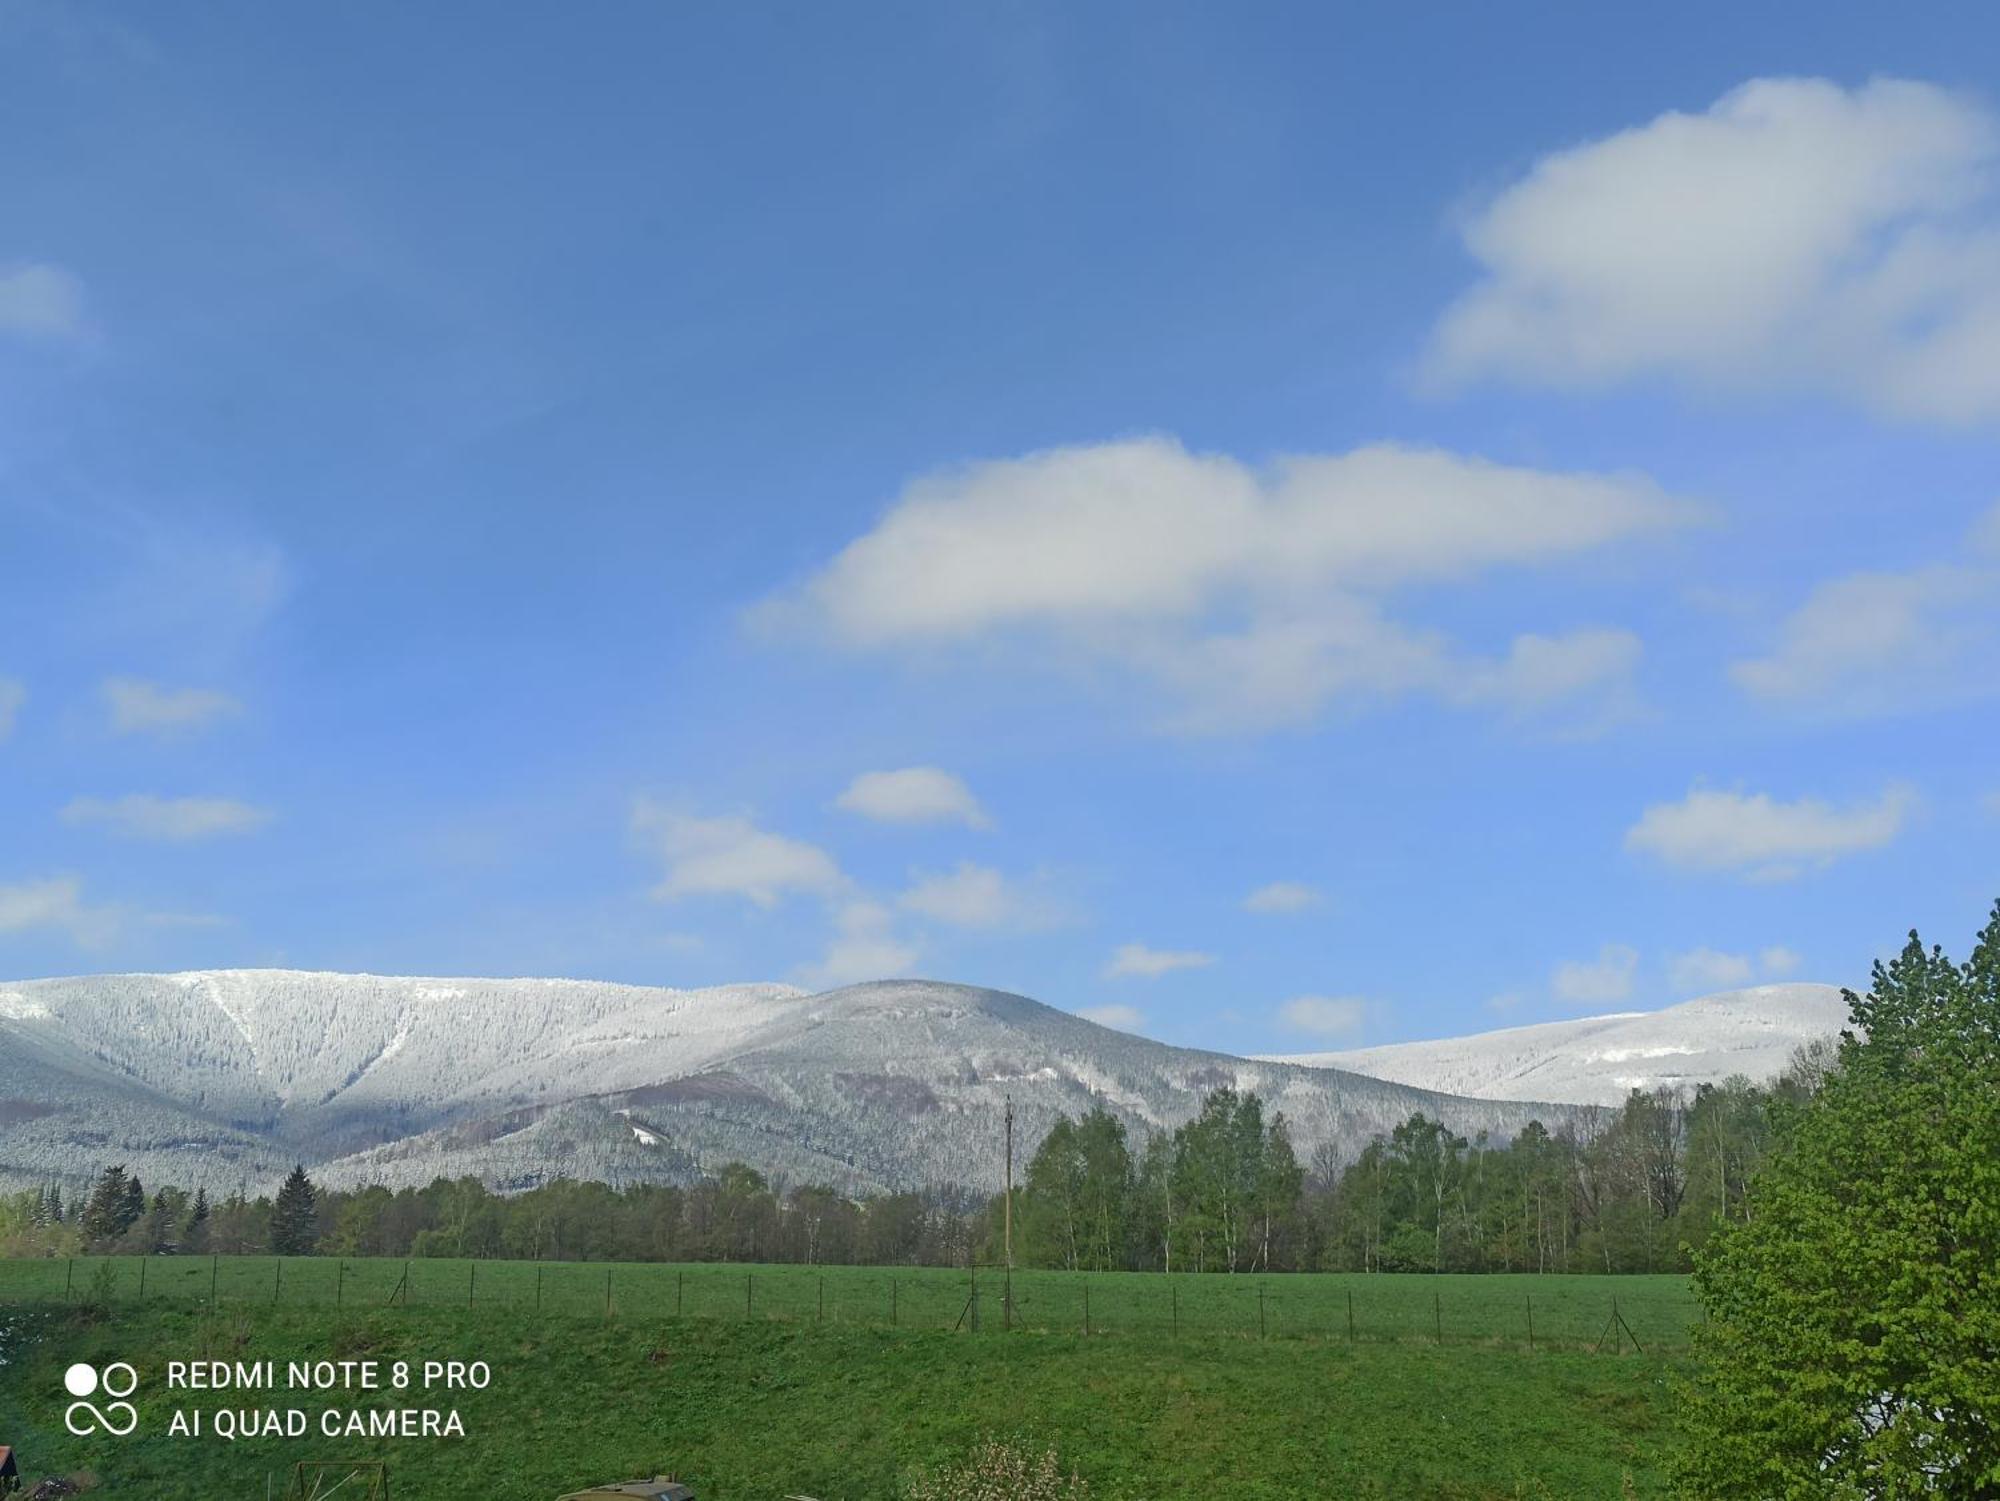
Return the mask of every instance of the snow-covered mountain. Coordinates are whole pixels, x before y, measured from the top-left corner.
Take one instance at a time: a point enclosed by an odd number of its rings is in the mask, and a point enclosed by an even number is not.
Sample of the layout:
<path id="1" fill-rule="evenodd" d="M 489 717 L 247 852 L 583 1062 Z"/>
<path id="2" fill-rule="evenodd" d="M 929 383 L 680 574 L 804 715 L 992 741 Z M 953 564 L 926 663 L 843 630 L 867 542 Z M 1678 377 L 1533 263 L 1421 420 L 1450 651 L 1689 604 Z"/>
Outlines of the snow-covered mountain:
<path id="1" fill-rule="evenodd" d="M 1342 1069 L 1452 1094 L 1491 1099 L 1531 1098 L 1582 1104 L 1620 1104 L 1631 1089 L 1718 1082 L 1734 1074 L 1762 1082 L 1780 1073 L 1799 1045 L 1839 1032 L 1849 1017 L 1838 986 L 1794 983 L 1765 985 L 1709 995 L 1653 1012 L 1624 1013 L 1511 1028 L 1465 1037 L 1287 1057 L 1282 1060 L 1306 1066 Z"/>
<path id="2" fill-rule="evenodd" d="M 1257 1092 L 1289 1118 L 1301 1156 L 1329 1140 L 1349 1152 L 1417 1110 L 1502 1140 L 1535 1117 L 1554 1127 L 1570 1108 L 1453 1097 L 1326 1067 L 1180 1049 L 1102 1027 L 1020 996 L 949 984 L 893 980 L 814 994 L 775 984 L 684 991 L 559 980 L 418 979 L 281 971 L 217 971 L 0 983 L 0 1186 L 28 1185 L 54 1173 L 76 1182 L 117 1161 L 154 1183 L 269 1186 L 300 1159 L 324 1182 L 403 1185 L 469 1172 L 505 1188 L 562 1175 L 618 1182 L 680 1179 L 735 1159 L 790 1178 L 861 1190 L 998 1180 L 1002 1100 L 1014 1099 L 1023 1143 L 1034 1143 L 1056 1116 L 1102 1102 L 1138 1131 L 1174 1126 L 1192 1115 L 1203 1092 L 1226 1084 Z"/>

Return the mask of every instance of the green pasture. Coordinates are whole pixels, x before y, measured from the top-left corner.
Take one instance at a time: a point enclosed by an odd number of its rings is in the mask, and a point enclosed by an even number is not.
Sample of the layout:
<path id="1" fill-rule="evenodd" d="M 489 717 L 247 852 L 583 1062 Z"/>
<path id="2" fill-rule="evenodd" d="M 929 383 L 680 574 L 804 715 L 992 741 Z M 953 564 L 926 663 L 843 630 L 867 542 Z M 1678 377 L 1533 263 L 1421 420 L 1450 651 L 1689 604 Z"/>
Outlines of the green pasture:
<path id="1" fill-rule="evenodd" d="M 916 1468 L 955 1460 L 988 1433 L 1051 1446 L 1090 1483 L 1092 1501 L 1290 1501 L 1320 1497 L 1508 1501 L 1661 1498 L 1672 1423 L 1669 1357 L 1511 1346 L 1520 1284 L 1489 1279 L 1270 1279 L 1266 1311 L 1283 1310 L 1270 1339 L 1249 1336 L 1243 1279 L 1180 1279 L 1190 1321 L 1179 1338 L 1159 1330 L 1153 1302 L 1164 1279 L 1091 1278 L 1093 1298 L 1128 1321 L 1113 1334 L 1083 1336 L 1062 1278 L 1017 1277 L 1026 1330 L 977 1336 L 946 1332 L 961 1281 L 947 1273 L 897 1273 L 918 1327 L 889 1328 L 879 1317 L 886 1272 L 827 1271 L 828 1320 L 817 1323 L 817 1271 L 768 1268 L 768 1312 L 729 1316 L 744 1268 L 685 1268 L 704 1311 L 672 1315 L 677 1268 L 614 1266 L 611 1318 L 601 1312 L 603 1267 L 545 1268 L 541 1316 L 529 1316 L 534 1268 L 432 1262 L 415 1267 L 410 1304 L 385 1302 L 402 1266 L 352 1263 L 342 1308 L 332 1307 L 331 1263 L 288 1262 L 274 1304 L 272 1263 L 223 1261 L 214 1268 L 222 1305 L 209 1306 L 198 1266 L 149 1266 L 146 1299 L 66 1308 L 48 1301 L 0 1306 L 0 1441 L 16 1445 L 28 1475 L 87 1474 L 97 1495 L 168 1501 L 258 1501 L 281 1496 L 297 1460 L 386 1461 L 396 1501 L 546 1501 L 588 1482 L 671 1469 L 694 1483 L 702 1501 L 777 1501 L 794 1493 L 830 1501 L 894 1501 Z M 218 1439 L 215 1413 L 270 1404 L 269 1395 L 167 1390 L 169 1360 L 287 1360 L 488 1361 L 493 1379 L 485 1391 L 276 1395 L 315 1419 L 306 1438 Z M 128 1361 L 140 1372 L 138 1432 L 126 1438 L 72 1437 L 64 1428 L 63 1372 L 72 1361 Z M 320 1409 L 415 1403 L 458 1411 L 464 1438 L 325 1438 L 316 1431 Z M 1580 1342 L 1609 1300 L 1606 1284 L 1536 1285 L 1537 1307 Z M 1687 1320 L 1679 1285 L 1617 1283 L 1639 1329 Z M 1356 1340 L 1282 1337 L 1324 1325 L 1350 1285 L 1371 1295 L 1373 1337 Z M 5 1269 L 14 1294 L 59 1292 L 60 1265 Z M 1421 1341 L 1433 1284 L 1447 1315 L 1445 1345 Z M 203 1437 L 168 1434 L 174 1410 L 201 1412 Z"/>
<path id="2" fill-rule="evenodd" d="M 1013 1330 L 1154 1339 L 1229 1337 L 1242 1339 L 1467 1344 L 1582 1349 L 1640 1346 L 1647 1353 L 1681 1352 L 1698 1311 L 1685 1277 L 1365 1274 L 1182 1275 L 943 1269 L 753 1265 L 242 1257 L 0 1261 L 0 1302 L 89 1301 L 109 1266 L 109 1297 L 116 1304 L 372 1308 L 503 1308 L 526 1315 L 609 1318 L 614 1321 L 671 1317 L 745 1323 L 798 1323 L 988 1334 Z"/>

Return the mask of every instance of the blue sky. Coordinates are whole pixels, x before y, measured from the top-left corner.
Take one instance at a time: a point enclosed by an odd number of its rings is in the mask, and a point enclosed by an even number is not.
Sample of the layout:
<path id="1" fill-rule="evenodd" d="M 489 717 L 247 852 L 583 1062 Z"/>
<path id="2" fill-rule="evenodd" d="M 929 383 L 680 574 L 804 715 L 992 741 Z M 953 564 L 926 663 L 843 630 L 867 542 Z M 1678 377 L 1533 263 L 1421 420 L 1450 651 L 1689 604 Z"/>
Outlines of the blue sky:
<path id="1" fill-rule="evenodd" d="M 1854 980 L 1911 925 L 1961 948 L 2000 880 L 2000 29 L 1985 6 L 1684 7 L 1656 17 L 1581 5 L 1349 16 L 1310 7 L 593 8 L 583 19 L 530 8 L 5 5 L 0 28 L 0 974 L 276 964 L 411 973 L 558 974 L 669 984 L 921 974 L 1017 989 L 1166 1039 L 1247 1051 L 1333 1047 L 1650 1005 L 1765 978 Z"/>

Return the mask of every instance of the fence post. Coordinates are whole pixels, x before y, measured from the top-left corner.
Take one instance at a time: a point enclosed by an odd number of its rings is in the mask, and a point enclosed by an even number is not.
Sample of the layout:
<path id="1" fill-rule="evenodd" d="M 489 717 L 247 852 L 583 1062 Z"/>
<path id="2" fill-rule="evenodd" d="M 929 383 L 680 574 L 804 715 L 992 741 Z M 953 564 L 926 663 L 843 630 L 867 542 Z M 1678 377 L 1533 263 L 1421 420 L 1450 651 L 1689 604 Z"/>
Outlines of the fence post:
<path id="1" fill-rule="evenodd" d="M 971 1314 L 971 1332 L 977 1335 L 979 1328 L 979 1298 L 977 1286 L 977 1265 L 975 1259 L 970 1265 L 970 1274 L 971 1292 L 970 1296 Z"/>
<path id="2" fill-rule="evenodd" d="M 476 1284 L 476 1261 L 469 1263 L 468 1274 L 468 1308 L 474 1307 Z"/>
<path id="3" fill-rule="evenodd" d="M 1347 1292 L 1347 1335 L 1349 1344 L 1354 1344 L 1356 1337 L 1354 1306 L 1354 1296 L 1351 1287 Z"/>
<path id="4" fill-rule="evenodd" d="M 64 1298 L 66 1302 L 72 1299 L 74 1257 L 67 1258 Z"/>
<path id="5" fill-rule="evenodd" d="M 612 1277 L 613 1269 L 607 1264 L 605 1282 L 605 1316 L 608 1322 L 612 1312 Z"/>
<path id="6" fill-rule="evenodd" d="M 745 1318 L 748 1322 L 752 1317 L 752 1288 L 753 1274 L 746 1272 L 745 1279 Z"/>
<path id="7" fill-rule="evenodd" d="M 1083 1331 L 1087 1338 L 1091 1333 L 1091 1324 L 1089 1298 L 1089 1287 L 1086 1279 L 1082 1285 L 1083 1317 Z"/>
<path id="8" fill-rule="evenodd" d="M 1535 1339 L 1533 1321 L 1532 1294 L 1527 1294 L 1526 1299 L 1528 1345 L 1531 1352 L 1535 1347 Z"/>
<path id="9" fill-rule="evenodd" d="M 137 1297 L 139 1301 L 143 1302 L 145 1291 L 145 1284 L 147 1272 L 147 1259 L 142 1256 L 141 1261 L 140 1276 Z"/>
<path id="10" fill-rule="evenodd" d="M 535 1296 L 535 1304 L 538 1314 L 542 1306 L 542 1293 L 543 1267 L 537 1262 L 536 1269 Z"/>
<path id="11" fill-rule="evenodd" d="M 282 1278 L 283 1258 L 276 1259 L 274 1271 L 274 1283 L 273 1304 L 276 1305 L 280 1300 Z"/>
<path id="12" fill-rule="evenodd" d="M 212 1311 L 217 1305 L 219 1265 L 219 1256 L 211 1255 L 211 1293 L 210 1306 Z"/>
<path id="13" fill-rule="evenodd" d="M 1441 1345 L 1442 1341 L 1441 1306 L 1441 1297 L 1438 1291 L 1434 1288 L 1434 1321 L 1435 1343 Z"/>
<path id="14" fill-rule="evenodd" d="M 676 1282 L 676 1318 L 681 1317 L 684 1307 L 684 1269 L 677 1269 Z"/>
<path id="15" fill-rule="evenodd" d="M 1260 1339 L 1267 1338 L 1267 1328 L 1265 1306 L 1265 1289 L 1264 1284 L 1260 1282 L 1257 1289 L 1258 1298 L 1259 1330 Z"/>
<path id="16" fill-rule="evenodd" d="M 891 1320 L 892 1328 L 899 1327 L 898 1288 L 898 1280 L 892 1276 L 891 1281 Z"/>
<path id="17" fill-rule="evenodd" d="M 344 1287 L 345 1263 L 343 1258 L 338 1265 L 337 1274 L 336 1307 L 337 1311 L 342 1308 L 344 1301 Z"/>

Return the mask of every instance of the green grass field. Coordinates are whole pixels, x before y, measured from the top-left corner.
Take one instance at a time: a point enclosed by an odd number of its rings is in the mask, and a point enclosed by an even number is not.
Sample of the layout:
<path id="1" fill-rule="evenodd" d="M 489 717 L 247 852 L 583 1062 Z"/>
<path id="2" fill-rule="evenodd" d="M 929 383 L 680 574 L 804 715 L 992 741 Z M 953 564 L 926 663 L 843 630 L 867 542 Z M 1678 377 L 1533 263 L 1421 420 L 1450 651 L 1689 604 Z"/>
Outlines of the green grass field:
<path id="1" fill-rule="evenodd" d="M 525 1318 L 520 1303 L 454 1304 L 442 1294 L 404 1306 L 281 1303 L 243 1296 L 214 1310 L 192 1299 L 152 1297 L 116 1306 L 106 1317 L 47 1305 L 0 1309 L 0 1441 L 18 1446 L 29 1474 L 90 1472 L 101 1496 L 157 1501 L 256 1501 L 283 1494 L 290 1465 L 299 1459 L 386 1460 L 396 1501 L 547 1501 L 582 1483 L 669 1468 L 694 1482 L 703 1501 L 773 1501 L 795 1492 L 834 1501 L 896 1497 L 915 1466 L 952 1461 L 990 1432 L 1053 1445 L 1092 1485 L 1093 1501 L 1160 1501 L 1164 1498 L 1439 1498 L 1443 1501 L 1664 1496 L 1662 1461 L 1670 1437 L 1669 1360 L 1474 1343 L 1370 1342 L 1037 1332 L 964 1334 L 873 1325 L 671 1316 L 628 1298 L 610 1317 L 568 1306 Z M 168 1392 L 163 1381 L 168 1359 L 244 1361 L 485 1359 L 494 1373 L 486 1391 L 420 1396 Z M 129 1361 L 141 1372 L 139 1432 L 128 1438 L 72 1438 L 63 1430 L 63 1370 L 76 1361 Z M 457 1407 L 465 1438 L 345 1439 L 318 1435 L 321 1408 L 393 1403 Z M 174 1408 L 200 1410 L 210 1430 L 218 1409 L 275 1404 L 306 1410 L 315 1426 L 304 1439 L 187 1437 L 165 1432 Z M 1505 1306 L 1467 1280 L 1441 1282 L 1450 1307 Z M 801 1306 L 813 1275 L 771 1272 Z M 670 1271 L 633 1288 L 670 1286 Z"/>
<path id="2" fill-rule="evenodd" d="M 676 1317 L 930 1330 L 970 1330 L 974 1280 L 962 1269 L 630 1264 L 240 1257 L 160 1258 L 0 1261 L 0 1302 L 79 1299 L 89 1294 L 100 1265 L 111 1265 L 117 1304 L 218 1301 L 222 1307 L 272 1306 L 362 1310 L 374 1306 L 505 1308 L 528 1314 L 633 1318 Z M 1614 1299 L 1625 1323 L 1647 1353 L 1682 1352 L 1698 1310 L 1684 1277 L 1476 1276 L 1309 1274 L 1254 1276 L 1015 1272 L 1009 1314 L 1004 1277 L 987 1268 L 977 1276 L 980 1333 L 1003 1329 L 1154 1338 L 1226 1337 L 1341 1341 L 1354 1340 L 1517 1345 L 1542 1347 L 1593 1348 L 1605 1335 Z"/>

